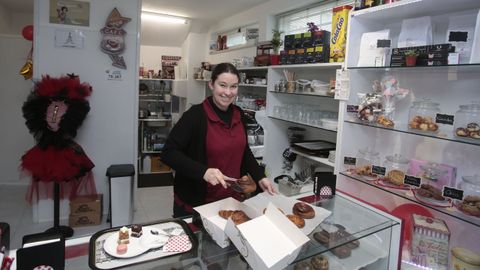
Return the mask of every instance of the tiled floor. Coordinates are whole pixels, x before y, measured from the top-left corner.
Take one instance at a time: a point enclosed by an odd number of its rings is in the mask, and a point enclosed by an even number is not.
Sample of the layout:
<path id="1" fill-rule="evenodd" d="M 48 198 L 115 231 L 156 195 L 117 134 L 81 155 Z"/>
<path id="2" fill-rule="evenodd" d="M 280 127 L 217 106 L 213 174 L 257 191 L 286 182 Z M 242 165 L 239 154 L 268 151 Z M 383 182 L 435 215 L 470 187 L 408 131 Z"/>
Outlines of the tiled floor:
<path id="1" fill-rule="evenodd" d="M 38 233 L 44 231 L 52 226 L 52 222 L 38 223 L 33 223 L 32 216 L 32 208 L 24 199 L 27 187 L 23 186 L 0 186 L 0 221 L 9 223 L 10 227 L 10 249 L 20 248 L 22 237 L 27 234 Z M 136 195 L 136 209 L 134 213 L 133 223 L 141 223 L 169 218 L 172 218 L 173 188 L 170 186 L 162 187 L 140 188 Z M 101 225 L 75 228 L 74 237 L 90 235 L 98 231 L 110 227 L 106 222 L 106 216 L 103 216 Z M 60 224 L 67 224 L 68 220 L 62 220 Z"/>

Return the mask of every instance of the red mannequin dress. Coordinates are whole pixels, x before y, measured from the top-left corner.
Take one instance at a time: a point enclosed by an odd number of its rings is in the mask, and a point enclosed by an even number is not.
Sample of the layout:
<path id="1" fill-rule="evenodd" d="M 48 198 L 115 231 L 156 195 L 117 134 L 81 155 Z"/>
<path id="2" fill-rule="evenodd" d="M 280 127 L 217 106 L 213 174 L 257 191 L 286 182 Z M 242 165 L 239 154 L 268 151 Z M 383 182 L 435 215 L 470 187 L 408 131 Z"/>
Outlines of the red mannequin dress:
<path id="1" fill-rule="evenodd" d="M 94 165 L 80 146 L 73 139 L 90 109 L 89 102 L 85 99 L 90 95 L 92 90 L 90 85 L 86 83 L 81 83 L 78 77 L 73 75 L 63 76 L 59 78 L 52 78 L 48 75 L 43 77 L 41 81 L 37 82 L 34 89 L 22 107 L 23 114 L 28 128 L 38 144 L 21 157 L 21 165 L 22 173 L 31 177 L 31 184 L 26 198 L 30 203 L 39 199 L 52 198 L 53 194 L 51 181 L 61 183 L 60 198 L 67 196 L 71 199 L 80 193 L 91 194 L 96 192 L 92 171 Z M 45 193 L 40 186 L 43 182 L 47 188 Z"/>

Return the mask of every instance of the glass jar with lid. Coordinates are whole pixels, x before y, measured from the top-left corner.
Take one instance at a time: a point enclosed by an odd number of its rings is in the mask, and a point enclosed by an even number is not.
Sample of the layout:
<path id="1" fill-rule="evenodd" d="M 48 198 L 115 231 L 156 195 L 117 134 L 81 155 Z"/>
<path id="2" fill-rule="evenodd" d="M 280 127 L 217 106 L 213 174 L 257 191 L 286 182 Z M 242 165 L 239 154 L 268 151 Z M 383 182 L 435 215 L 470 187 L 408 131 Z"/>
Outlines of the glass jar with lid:
<path id="1" fill-rule="evenodd" d="M 462 176 L 462 181 L 459 185 L 459 189 L 463 190 L 464 192 L 464 197 L 469 196 L 475 196 L 479 198 L 480 198 L 480 175 L 476 174 L 472 176 Z"/>
<path id="2" fill-rule="evenodd" d="M 403 185 L 403 181 L 408 169 L 409 159 L 406 158 L 399 154 L 393 154 L 395 155 L 386 156 L 385 159 L 384 165 L 386 169 L 386 174 L 385 179 L 391 183 L 392 183 L 396 185 Z"/>
<path id="3" fill-rule="evenodd" d="M 426 99 L 422 100 L 413 102 L 413 104 L 410 108 L 409 115 L 409 121 L 408 125 L 409 129 L 427 132 L 438 132 L 438 126 L 435 122 L 436 114 L 440 113 L 439 104 Z"/>
<path id="4" fill-rule="evenodd" d="M 376 174 L 372 174 L 372 165 L 377 165 L 377 167 L 380 163 L 379 153 L 375 151 L 371 148 L 368 147 L 364 149 L 359 149 L 356 158 L 356 164 L 355 173 L 363 178 L 367 180 L 373 180 L 377 178 Z"/>
<path id="5" fill-rule="evenodd" d="M 454 126 L 455 136 L 471 138 L 476 139 L 480 139 L 480 103 L 470 103 L 472 104 L 460 105 L 459 110 L 455 113 L 454 122 Z"/>

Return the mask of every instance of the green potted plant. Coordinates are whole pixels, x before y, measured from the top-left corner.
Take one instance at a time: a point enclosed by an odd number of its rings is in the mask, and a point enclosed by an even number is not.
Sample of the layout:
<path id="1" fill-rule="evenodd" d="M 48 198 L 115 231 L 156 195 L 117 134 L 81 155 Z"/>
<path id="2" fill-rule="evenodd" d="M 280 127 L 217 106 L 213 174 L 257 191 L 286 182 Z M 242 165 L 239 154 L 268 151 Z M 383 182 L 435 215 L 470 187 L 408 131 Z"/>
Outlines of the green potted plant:
<path id="1" fill-rule="evenodd" d="M 279 63 L 280 58 L 279 53 L 279 49 L 283 42 L 281 38 L 282 31 L 274 30 L 272 30 L 273 34 L 273 36 L 271 42 L 273 49 L 273 55 L 270 56 L 270 64 L 273 65 L 278 65 Z"/>
<path id="2" fill-rule="evenodd" d="M 406 67 L 407 66 L 415 66 L 418 54 L 415 50 L 408 50 L 404 52 L 405 58 Z"/>

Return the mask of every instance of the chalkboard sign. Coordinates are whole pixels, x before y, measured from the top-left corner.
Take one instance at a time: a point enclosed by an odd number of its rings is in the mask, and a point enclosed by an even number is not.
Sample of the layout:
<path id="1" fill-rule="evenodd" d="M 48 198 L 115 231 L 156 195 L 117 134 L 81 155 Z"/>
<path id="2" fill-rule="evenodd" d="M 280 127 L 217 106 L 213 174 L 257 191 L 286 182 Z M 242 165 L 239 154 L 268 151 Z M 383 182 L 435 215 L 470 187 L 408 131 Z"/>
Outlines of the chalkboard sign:
<path id="1" fill-rule="evenodd" d="M 446 186 L 444 186 L 443 191 L 443 196 L 446 197 L 453 198 L 451 199 L 463 200 L 463 195 L 464 191 L 462 190 L 461 190 Z"/>
<path id="2" fill-rule="evenodd" d="M 354 157 L 349 157 L 345 156 L 344 159 L 344 165 L 356 165 L 356 158 Z"/>
<path id="3" fill-rule="evenodd" d="M 390 48 L 391 46 L 391 40 L 387 39 L 380 39 L 378 40 L 377 41 L 377 48 Z"/>
<path id="4" fill-rule="evenodd" d="M 385 176 L 386 172 L 386 168 L 384 167 L 372 165 L 372 173 L 375 174 Z"/>
<path id="5" fill-rule="evenodd" d="M 421 178 L 408 175 L 405 175 L 404 180 L 404 184 L 411 185 L 411 186 L 420 187 L 421 185 Z"/>
<path id="6" fill-rule="evenodd" d="M 440 114 L 436 114 L 436 123 L 442 124 L 453 125 L 454 121 L 454 115 Z"/>
<path id="7" fill-rule="evenodd" d="M 358 111 L 358 107 L 360 106 L 356 105 L 347 105 L 347 112 L 350 113 L 357 113 Z"/>

